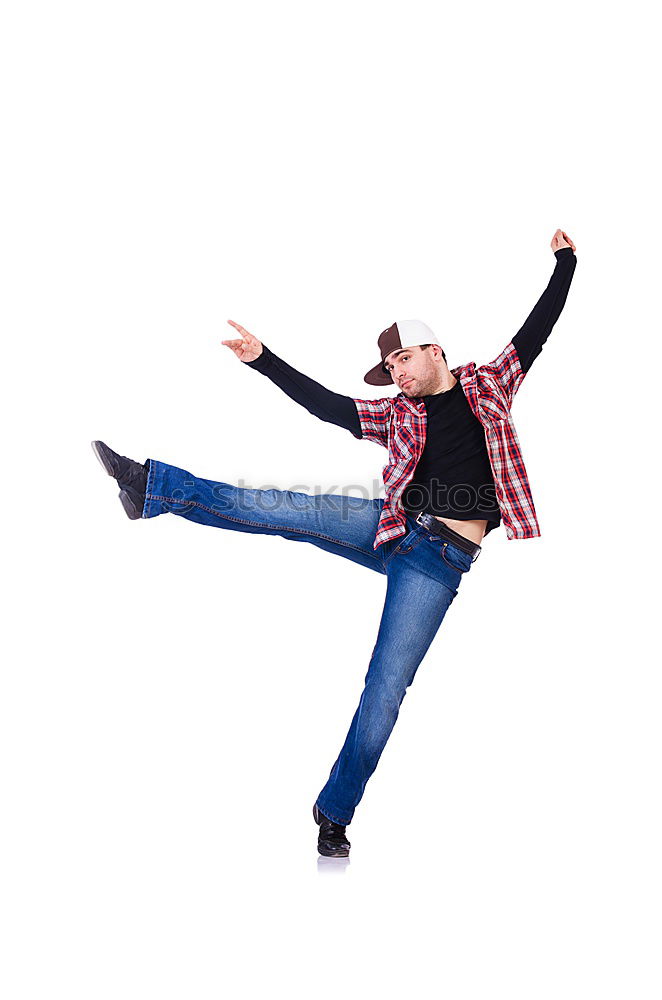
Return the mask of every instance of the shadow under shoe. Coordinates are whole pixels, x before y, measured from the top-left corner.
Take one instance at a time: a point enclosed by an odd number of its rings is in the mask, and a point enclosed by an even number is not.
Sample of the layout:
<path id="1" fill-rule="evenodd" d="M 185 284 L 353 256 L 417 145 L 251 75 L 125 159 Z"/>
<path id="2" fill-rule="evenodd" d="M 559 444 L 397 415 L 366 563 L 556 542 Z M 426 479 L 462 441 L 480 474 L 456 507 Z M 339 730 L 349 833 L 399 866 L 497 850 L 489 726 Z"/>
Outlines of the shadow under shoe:
<path id="1" fill-rule="evenodd" d="M 348 857 L 351 845 L 345 834 L 346 827 L 334 822 L 322 814 L 315 803 L 313 807 L 313 817 L 320 828 L 318 838 L 318 853 L 325 857 Z"/>

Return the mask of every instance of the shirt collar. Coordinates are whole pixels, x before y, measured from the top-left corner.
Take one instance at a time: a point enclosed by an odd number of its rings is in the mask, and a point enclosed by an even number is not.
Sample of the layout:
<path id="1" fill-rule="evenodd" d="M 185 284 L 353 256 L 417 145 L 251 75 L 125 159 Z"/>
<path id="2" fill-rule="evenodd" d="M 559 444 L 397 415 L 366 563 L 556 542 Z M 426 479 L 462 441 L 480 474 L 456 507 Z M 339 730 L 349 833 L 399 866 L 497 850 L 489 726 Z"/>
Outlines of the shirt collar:
<path id="1" fill-rule="evenodd" d="M 425 409 L 425 404 L 421 397 L 410 398 L 400 391 L 393 399 L 396 404 L 398 403 L 412 412 L 416 411 L 420 412 Z M 451 374 L 463 384 L 472 379 L 475 375 L 476 366 L 474 361 L 464 365 L 458 366 L 450 370 Z"/>

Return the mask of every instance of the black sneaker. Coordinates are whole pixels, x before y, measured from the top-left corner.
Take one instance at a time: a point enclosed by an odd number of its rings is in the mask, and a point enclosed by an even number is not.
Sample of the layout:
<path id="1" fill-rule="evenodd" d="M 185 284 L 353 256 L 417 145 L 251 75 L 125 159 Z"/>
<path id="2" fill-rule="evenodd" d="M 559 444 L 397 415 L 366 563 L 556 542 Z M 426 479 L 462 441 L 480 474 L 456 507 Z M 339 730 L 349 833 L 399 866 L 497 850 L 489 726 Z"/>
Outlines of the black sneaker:
<path id="1" fill-rule="evenodd" d="M 98 440 L 92 442 L 93 451 L 107 474 L 115 479 L 120 487 L 120 499 L 127 515 L 132 519 L 136 519 L 142 516 L 145 499 L 148 471 L 147 466 L 116 453 L 103 442 Z"/>
<path id="2" fill-rule="evenodd" d="M 327 857 L 348 857 L 351 845 L 345 834 L 346 827 L 334 822 L 320 812 L 316 804 L 313 808 L 313 817 L 320 828 L 318 839 L 318 851 L 320 855 Z"/>
<path id="3" fill-rule="evenodd" d="M 120 491 L 119 497 L 126 514 L 131 519 L 138 519 L 142 517 L 145 499 L 145 495 L 139 493 L 131 487 L 127 485 L 126 489 Z"/>

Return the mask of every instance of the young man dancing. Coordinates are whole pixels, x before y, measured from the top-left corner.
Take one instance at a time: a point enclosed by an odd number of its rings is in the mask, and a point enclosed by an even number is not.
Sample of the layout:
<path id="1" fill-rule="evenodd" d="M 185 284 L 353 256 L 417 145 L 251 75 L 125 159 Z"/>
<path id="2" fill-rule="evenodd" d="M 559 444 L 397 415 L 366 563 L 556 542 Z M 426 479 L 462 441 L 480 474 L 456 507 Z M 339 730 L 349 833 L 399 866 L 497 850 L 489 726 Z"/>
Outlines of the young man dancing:
<path id="1" fill-rule="evenodd" d="M 117 454 L 99 440 L 92 446 L 106 472 L 117 480 L 124 509 L 130 519 L 151 518 L 169 512 L 202 524 L 308 542 L 384 575 L 387 581 L 384 608 L 363 691 L 344 743 L 312 808 L 318 827 L 318 852 L 325 856 L 348 856 L 350 845 L 345 833 L 398 717 L 400 705 L 465 575 L 480 554 L 483 537 L 502 523 L 508 538 L 531 538 L 541 534 L 511 412 L 512 400 L 563 309 L 576 265 L 575 244 L 558 228 L 550 242 L 557 262 L 547 287 L 522 327 L 492 363 L 478 367 L 472 362 L 449 370 L 444 351 L 428 326 L 417 320 L 395 322 L 378 336 L 379 361 L 364 377 L 366 384 L 399 387 L 398 395 L 374 399 L 353 398 L 330 391 L 285 363 L 238 323 L 228 321 L 242 336 L 223 341 L 239 360 L 268 377 L 288 395 L 320 419 L 347 429 L 357 438 L 376 442 L 389 450 L 384 473 L 385 499 L 365 499 L 334 494 L 314 495 L 289 491 L 245 489 L 223 482 L 200 479 L 185 470 L 149 458 L 144 465 Z"/>

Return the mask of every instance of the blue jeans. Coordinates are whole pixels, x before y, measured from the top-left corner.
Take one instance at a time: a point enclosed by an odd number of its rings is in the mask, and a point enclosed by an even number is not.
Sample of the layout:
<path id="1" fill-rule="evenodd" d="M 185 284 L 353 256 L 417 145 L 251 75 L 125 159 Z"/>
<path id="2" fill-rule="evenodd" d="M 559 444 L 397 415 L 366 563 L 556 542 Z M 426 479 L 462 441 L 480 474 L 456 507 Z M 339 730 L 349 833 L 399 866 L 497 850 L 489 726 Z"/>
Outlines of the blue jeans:
<path id="1" fill-rule="evenodd" d="M 276 535 L 296 541 L 308 542 L 387 576 L 385 603 L 378 633 L 359 702 L 344 743 L 316 802 L 321 813 L 339 824 L 348 826 L 397 720 L 400 705 L 458 589 L 463 575 L 471 569 L 472 556 L 408 518 L 406 534 L 373 548 L 378 523 L 384 501 L 332 494 L 314 495 L 289 491 L 248 489 L 196 477 L 182 469 L 150 459 L 143 518 L 151 518 L 168 511 L 198 523 L 238 531 Z"/>

